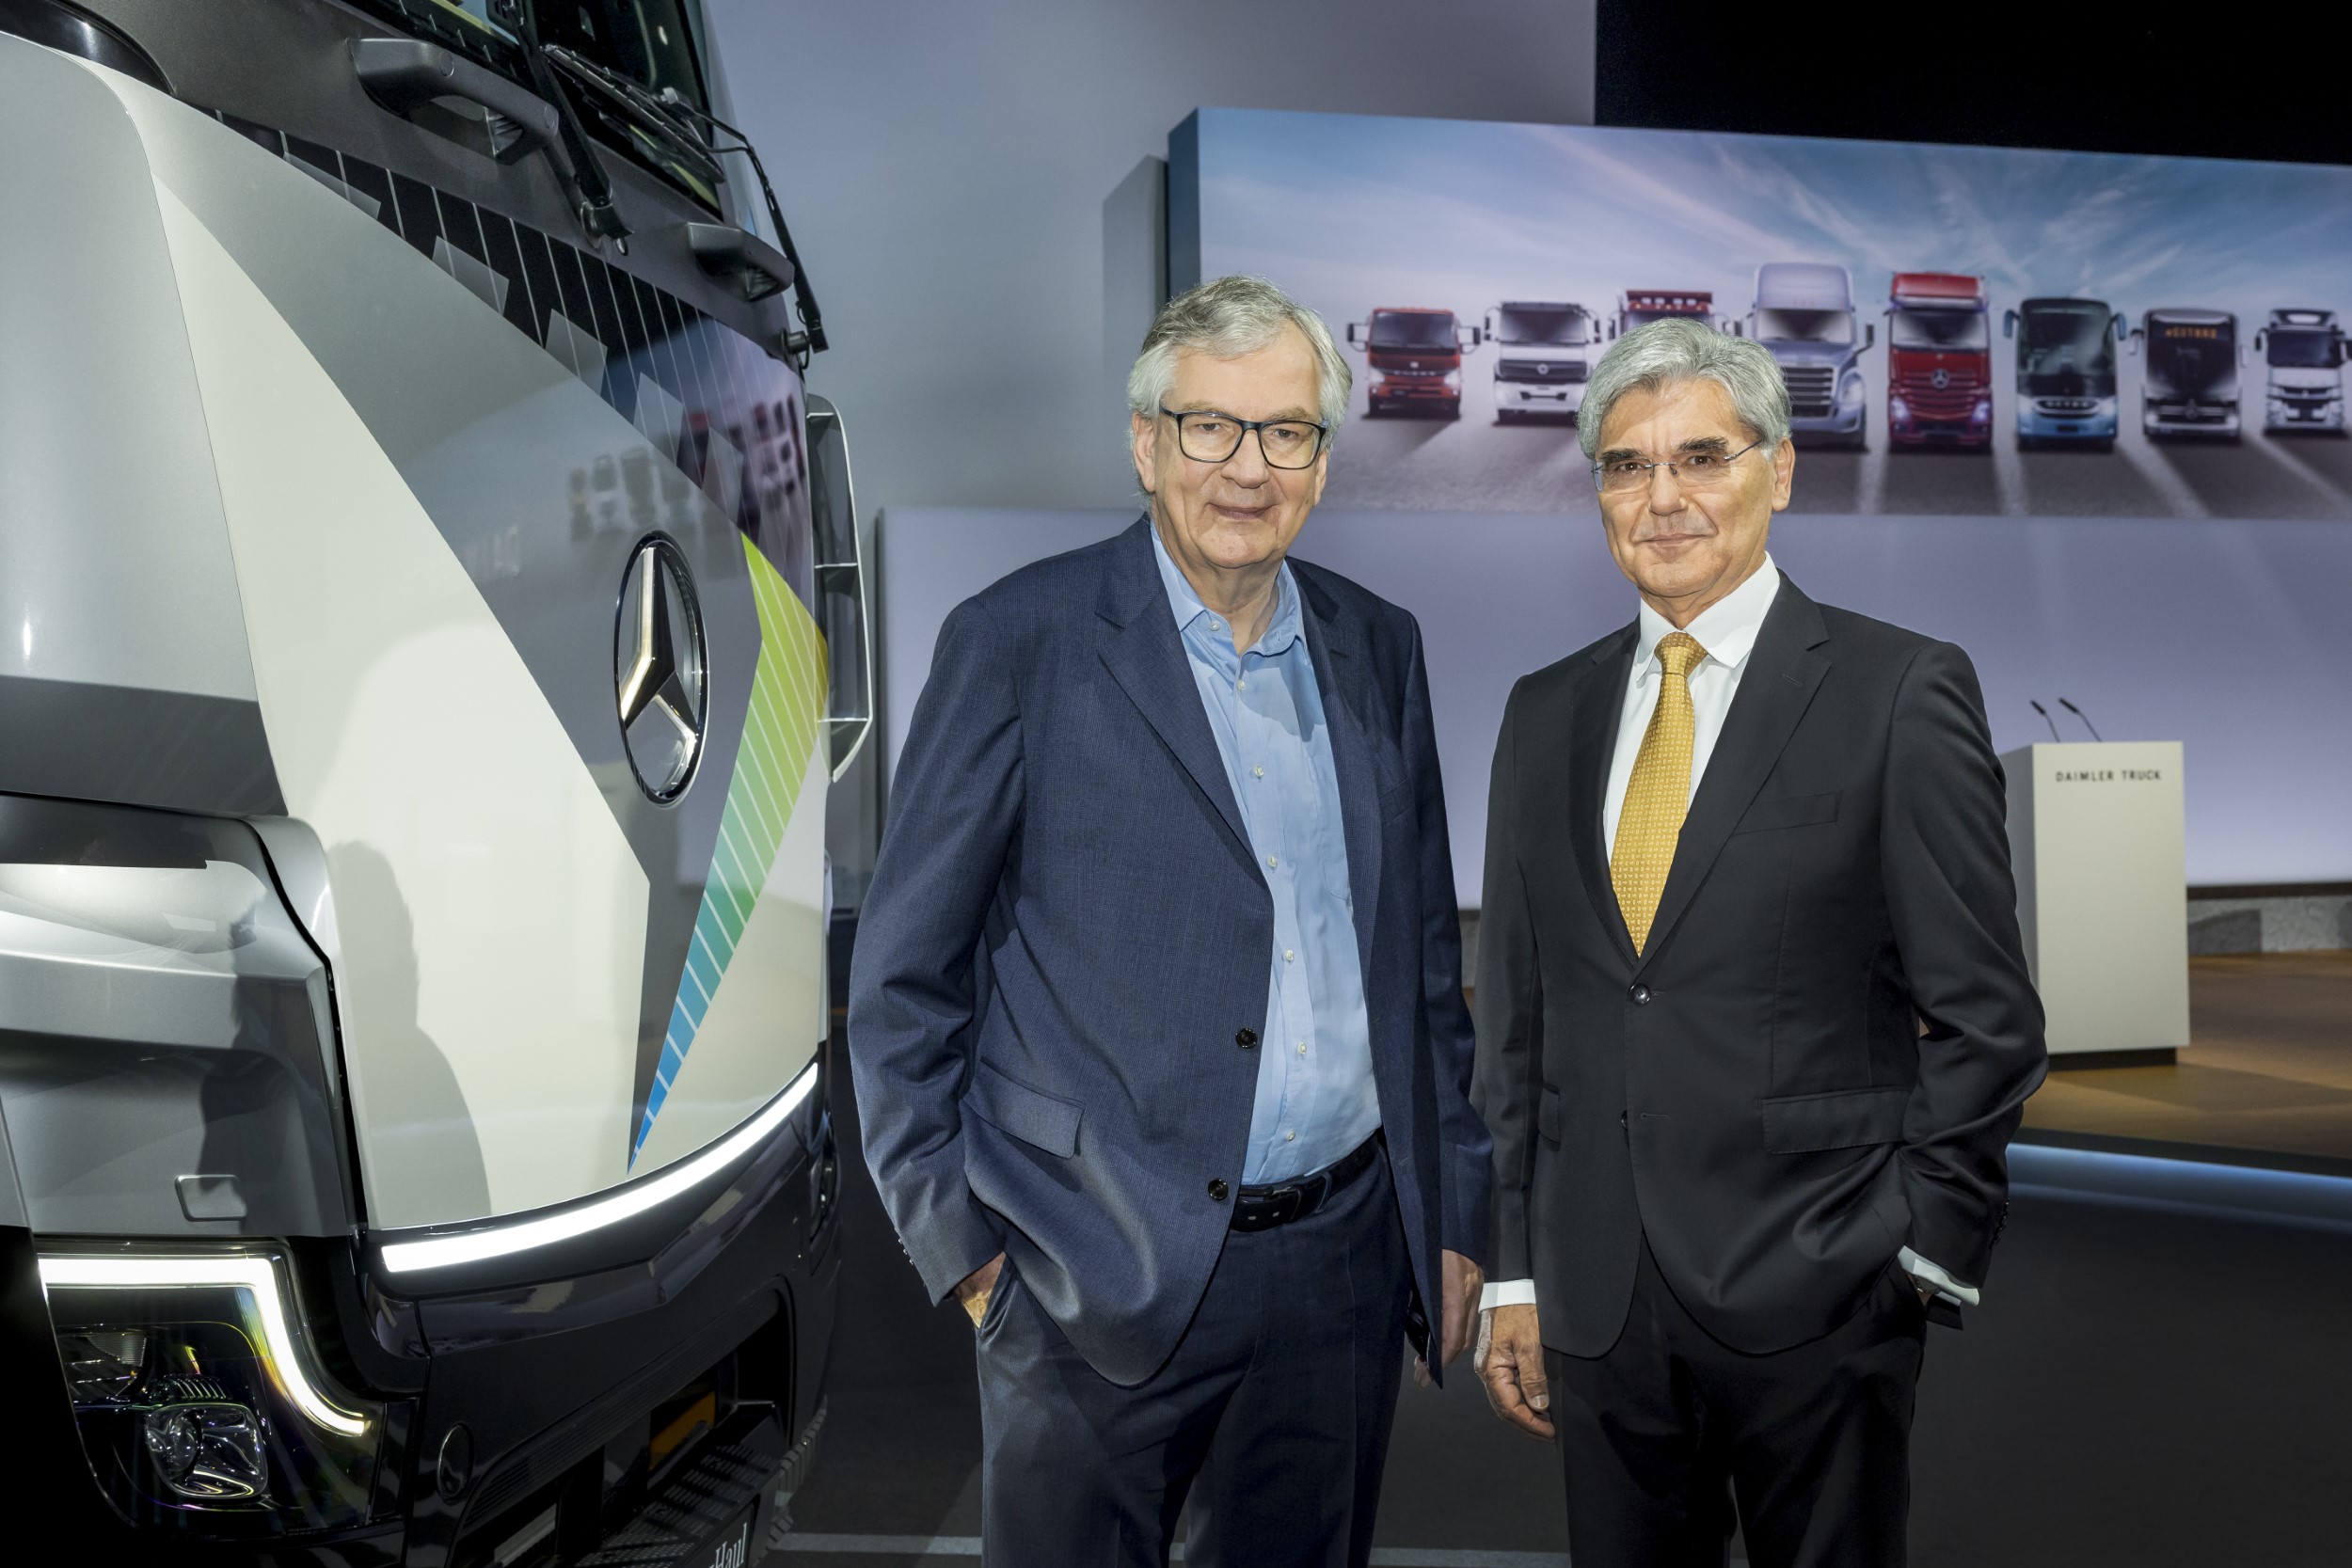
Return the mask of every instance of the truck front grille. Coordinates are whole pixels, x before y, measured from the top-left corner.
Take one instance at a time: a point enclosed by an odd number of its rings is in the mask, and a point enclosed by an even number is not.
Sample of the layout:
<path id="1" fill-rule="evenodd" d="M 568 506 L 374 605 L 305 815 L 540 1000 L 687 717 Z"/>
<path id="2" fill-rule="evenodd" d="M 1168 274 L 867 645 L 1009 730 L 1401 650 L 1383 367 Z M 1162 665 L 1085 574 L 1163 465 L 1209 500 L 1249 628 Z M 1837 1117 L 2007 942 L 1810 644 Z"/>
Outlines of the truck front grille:
<path id="1" fill-rule="evenodd" d="M 1829 417 L 1834 411 L 1835 368 L 1823 366 L 1783 366 L 1782 372 L 1790 402 L 1792 418 L 1816 419 Z"/>
<path id="2" fill-rule="evenodd" d="M 1506 359 L 1498 361 L 1496 375 L 1498 380 L 1561 384 L 1581 383 L 1586 380 L 1588 368 L 1582 360 L 1565 361 Z"/>

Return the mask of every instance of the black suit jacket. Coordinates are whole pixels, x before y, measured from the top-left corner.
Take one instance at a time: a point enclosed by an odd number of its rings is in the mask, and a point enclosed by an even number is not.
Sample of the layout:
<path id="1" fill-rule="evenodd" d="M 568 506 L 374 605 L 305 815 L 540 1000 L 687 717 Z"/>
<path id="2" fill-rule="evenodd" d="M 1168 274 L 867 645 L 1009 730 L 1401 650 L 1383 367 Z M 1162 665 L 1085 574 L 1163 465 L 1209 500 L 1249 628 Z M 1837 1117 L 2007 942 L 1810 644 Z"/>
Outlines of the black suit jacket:
<path id="1" fill-rule="evenodd" d="M 1603 845 L 1602 802 L 1637 634 L 1631 626 L 1518 682 L 1506 707 L 1494 765 L 1476 988 L 1476 1102 L 1494 1136 L 1493 1278 L 1534 1277 L 1546 1345 L 1581 1356 L 1606 1352 L 1624 1323 L 1644 1234 L 1678 1299 L 1708 1330 L 1745 1353 L 1781 1350 L 1835 1328 L 1908 1244 L 1966 1283 L 1981 1283 L 2006 1209 L 2006 1145 L 2044 1069 L 2043 1017 L 2021 951 L 2001 780 L 1972 666 L 1958 647 L 1813 601 L 1784 578 L 1687 816 L 1646 950 L 1637 959 L 1617 907 Z"/>

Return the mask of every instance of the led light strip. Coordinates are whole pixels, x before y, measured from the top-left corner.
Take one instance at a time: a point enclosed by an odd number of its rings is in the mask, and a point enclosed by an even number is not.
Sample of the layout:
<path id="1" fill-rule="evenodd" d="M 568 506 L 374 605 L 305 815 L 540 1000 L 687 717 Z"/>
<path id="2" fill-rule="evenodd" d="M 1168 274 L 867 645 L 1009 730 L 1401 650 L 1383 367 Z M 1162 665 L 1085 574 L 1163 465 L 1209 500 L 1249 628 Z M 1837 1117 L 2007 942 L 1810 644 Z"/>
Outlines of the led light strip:
<path id="1" fill-rule="evenodd" d="M 670 1170 L 598 1200 L 561 1213 L 451 1235 L 386 1244 L 380 1252 L 382 1266 L 389 1273 L 405 1273 L 479 1261 L 563 1242 L 634 1217 L 671 1199 L 743 1157 L 771 1136 L 814 1090 L 818 1065 L 813 1061 L 769 1105 L 722 1141 Z"/>
<path id="2" fill-rule="evenodd" d="M 368 1420 L 336 1407 L 311 1384 L 301 1367 L 275 1267 L 268 1259 L 247 1255 L 193 1256 L 103 1256 L 43 1254 L 38 1259 L 44 1291 L 64 1288 L 154 1289 L 231 1288 L 243 1290 L 252 1297 L 262 1324 L 269 1368 L 288 1396 L 316 1425 L 351 1436 L 364 1435 Z"/>

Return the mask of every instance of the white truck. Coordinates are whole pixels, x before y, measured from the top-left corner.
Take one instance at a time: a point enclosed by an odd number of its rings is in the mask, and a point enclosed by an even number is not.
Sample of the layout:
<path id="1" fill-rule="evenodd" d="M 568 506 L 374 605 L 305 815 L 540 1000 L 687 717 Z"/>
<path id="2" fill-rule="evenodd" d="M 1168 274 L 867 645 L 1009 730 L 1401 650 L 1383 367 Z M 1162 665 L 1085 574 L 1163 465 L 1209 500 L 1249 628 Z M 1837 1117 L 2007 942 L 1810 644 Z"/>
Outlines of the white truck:
<path id="1" fill-rule="evenodd" d="M 1497 423 L 1508 423 L 1533 417 L 1575 420 L 1601 329 L 1597 317 L 1582 305 L 1570 302 L 1505 301 L 1486 313 L 1484 335 L 1497 347 L 1493 384 Z"/>
<path id="2" fill-rule="evenodd" d="M 2288 308 L 2271 309 L 2265 326 L 2257 332 L 2253 345 L 2267 366 L 2265 432 L 2312 432 L 2343 435 L 2346 428 L 2343 369 L 2346 356 L 2346 334 L 2333 309 Z"/>
<path id="3" fill-rule="evenodd" d="M 1751 311 L 1732 327 L 1769 348 L 1780 366 L 1790 400 L 1791 435 L 1799 443 L 1862 447 L 1867 445 L 1867 391 L 1859 356 L 1874 344 L 1874 327 L 1858 322 L 1849 271 L 1840 264 L 1779 261 L 1757 266 Z"/>
<path id="4" fill-rule="evenodd" d="M 776 208 L 727 132 L 723 83 L 690 1 L 9 0 L 0 15 L 0 406 L 41 414 L 0 420 L 0 1420 L 14 1440 L 21 1537 L 88 1561 L 384 1565 L 749 1562 L 819 1424 L 840 1255 L 829 1076 L 823 819 L 830 779 L 865 733 L 863 600 L 838 418 L 808 384 L 823 325 Z"/>

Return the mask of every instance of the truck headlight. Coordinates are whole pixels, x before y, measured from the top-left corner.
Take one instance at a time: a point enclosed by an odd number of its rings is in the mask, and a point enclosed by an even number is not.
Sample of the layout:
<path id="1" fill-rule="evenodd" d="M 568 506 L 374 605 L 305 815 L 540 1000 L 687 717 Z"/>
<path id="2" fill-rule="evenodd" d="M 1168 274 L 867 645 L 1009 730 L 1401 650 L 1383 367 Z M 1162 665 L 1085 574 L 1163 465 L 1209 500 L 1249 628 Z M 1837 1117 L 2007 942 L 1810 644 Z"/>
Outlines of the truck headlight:
<path id="1" fill-rule="evenodd" d="M 1859 375 L 1849 374 L 1840 381 L 1837 395 L 1837 402 L 1841 406 L 1857 405 L 1864 400 L 1865 393 L 1864 383 Z"/>
<path id="2" fill-rule="evenodd" d="M 1992 410 L 1990 399 L 1980 399 L 1973 405 L 1970 418 L 1972 423 L 1990 423 Z"/>
<path id="3" fill-rule="evenodd" d="M 1898 395 L 1889 399 L 1889 415 L 1891 420 L 1899 423 L 1908 423 L 1911 414 L 1906 401 Z"/>
<path id="4" fill-rule="evenodd" d="M 1445 372 L 1442 378 L 1443 385 L 1450 389 L 1458 390 L 1462 384 L 1462 374 L 1458 368 Z"/>
<path id="5" fill-rule="evenodd" d="M 370 1517 L 385 1423 L 383 1406 L 353 1399 L 334 1387 L 318 1369 L 292 1307 L 283 1257 L 266 1248 L 206 1252 L 43 1252 L 39 1262 L 77 1427 L 92 1473 L 116 1508 L 135 1524 L 178 1528 L 215 1538 L 246 1539 L 358 1524 Z"/>

